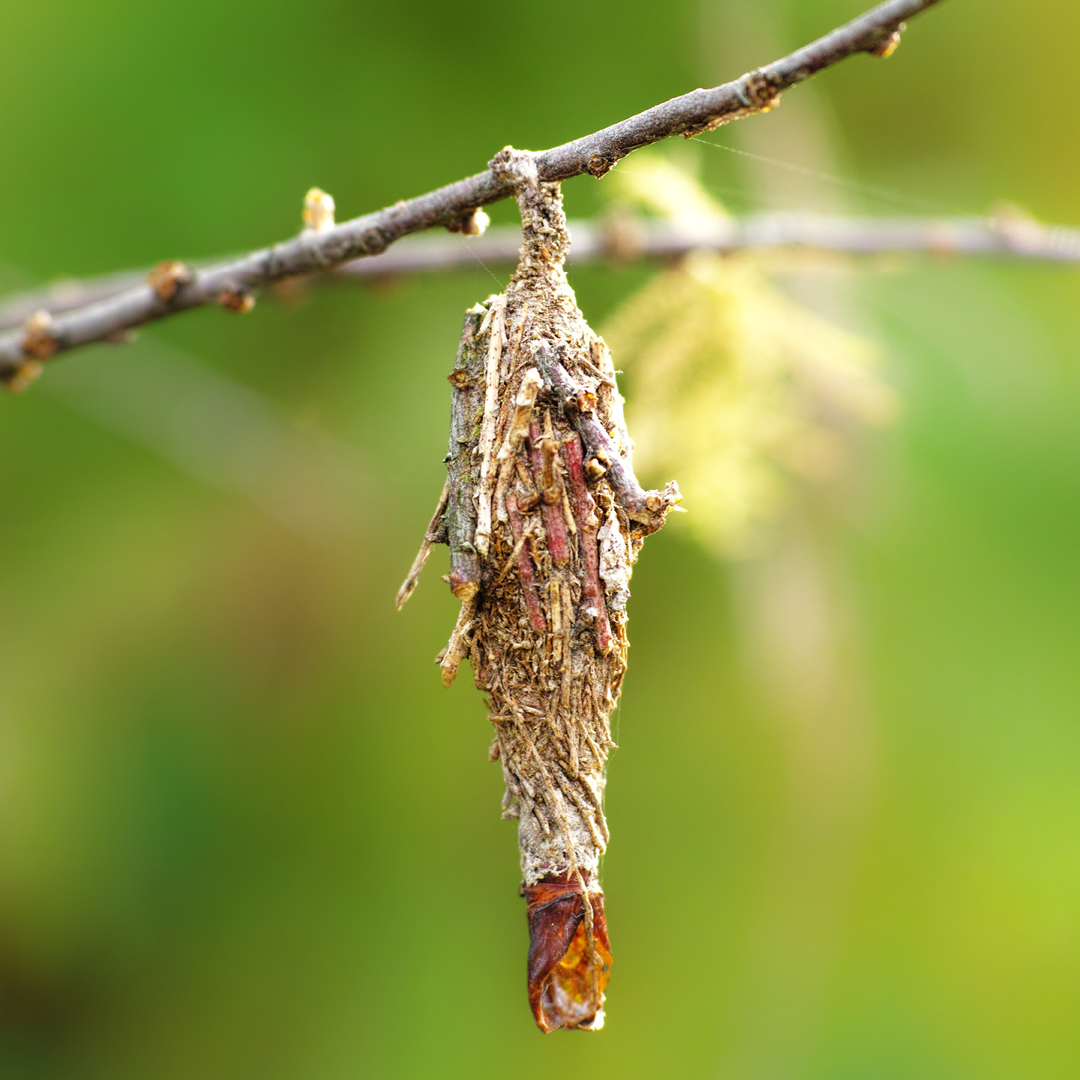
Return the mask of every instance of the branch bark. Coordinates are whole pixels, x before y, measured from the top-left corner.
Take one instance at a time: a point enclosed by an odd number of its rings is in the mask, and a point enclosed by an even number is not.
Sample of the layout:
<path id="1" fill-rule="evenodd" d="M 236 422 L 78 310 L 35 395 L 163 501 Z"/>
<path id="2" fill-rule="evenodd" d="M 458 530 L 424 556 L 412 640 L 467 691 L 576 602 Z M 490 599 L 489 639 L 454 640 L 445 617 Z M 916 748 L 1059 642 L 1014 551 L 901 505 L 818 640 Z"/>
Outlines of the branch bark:
<path id="1" fill-rule="evenodd" d="M 31 328 L 0 334 L 0 379 L 14 380 L 26 366 L 89 343 L 120 339 L 130 329 L 180 312 L 216 303 L 236 312 L 249 309 L 251 294 L 264 286 L 289 277 L 325 271 L 350 260 L 379 254 L 402 236 L 440 225 L 459 230 L 479 208 L 513 195 L 512 183 L 490 169 L 423 195 L 327 229 L 306 231 L 290 240 L 174 280 L 168 290 L 145 283 L 107 299 L 73 309 Z M 886 57 L 895 47 L 904 22 L 941 0 L 886 0 L 854 20 L 784 58 L 718 87 L 695 90 L 588 136 L 534 155 L 539 180 L 559 181 L 587 173 L 600 177 L 630 152 L 673 135 L 692 136 L 738 118 L 774 107 L 781 92 L 858 51 Z"/>

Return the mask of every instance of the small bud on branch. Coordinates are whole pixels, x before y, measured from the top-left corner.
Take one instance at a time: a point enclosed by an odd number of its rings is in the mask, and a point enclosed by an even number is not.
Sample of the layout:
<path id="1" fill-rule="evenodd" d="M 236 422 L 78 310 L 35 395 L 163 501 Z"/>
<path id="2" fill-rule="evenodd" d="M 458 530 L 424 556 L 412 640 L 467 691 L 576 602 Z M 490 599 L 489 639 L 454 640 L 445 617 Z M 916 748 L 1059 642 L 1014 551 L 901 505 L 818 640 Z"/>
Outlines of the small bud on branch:
<path id="1" fill-rule="evenodd" d="M 146 281 L 158 298 L 165 302 L 171 301 L 182 286 L 190 283 L 193 278 L 192 272 L 184 263 L 172 260 L 159 263 L 148 273 Z"/>
<path id="2" fill-rule="evenodd" d="M 331 195 L 314 186 L 306 193 L 302 218 L 305 229 L 317 233 L 321 233 L 333 228 L 335 224 L 335 201 Z"/>

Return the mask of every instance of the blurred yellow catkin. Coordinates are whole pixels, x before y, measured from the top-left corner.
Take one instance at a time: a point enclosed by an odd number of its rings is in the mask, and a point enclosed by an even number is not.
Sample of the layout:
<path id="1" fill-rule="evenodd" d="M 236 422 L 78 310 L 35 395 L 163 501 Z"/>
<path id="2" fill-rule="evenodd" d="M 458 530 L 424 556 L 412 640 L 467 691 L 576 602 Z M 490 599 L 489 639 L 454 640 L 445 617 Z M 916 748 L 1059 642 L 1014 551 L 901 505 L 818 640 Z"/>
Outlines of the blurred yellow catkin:
<path id="1" fill-rule="evenodd" d="M 878 353 L 871 343 L 826 321 L 781 294 L 754 256 L 723 256 L 699 249 L 656 277 L 614 315 L 603 333 L 628 376 L 631 393 L 627 419 L 636 441 L 635 465 L 642 476 L 677 474 L 690 514 L 688 523 L 701 542 L 724 555 L 740 555 L 753 547 L 763 525 L 780 515 L 793 478 L 822 480 L 834 475 L 843 458 L 844 437 L 854 421 L 882 424 L 895 413 L 895 394 L 878 376 Z M 723 213 L 687 173 L 656 157 L 623 179 L 619 195 L 690 228 L 706 214 Z"/>

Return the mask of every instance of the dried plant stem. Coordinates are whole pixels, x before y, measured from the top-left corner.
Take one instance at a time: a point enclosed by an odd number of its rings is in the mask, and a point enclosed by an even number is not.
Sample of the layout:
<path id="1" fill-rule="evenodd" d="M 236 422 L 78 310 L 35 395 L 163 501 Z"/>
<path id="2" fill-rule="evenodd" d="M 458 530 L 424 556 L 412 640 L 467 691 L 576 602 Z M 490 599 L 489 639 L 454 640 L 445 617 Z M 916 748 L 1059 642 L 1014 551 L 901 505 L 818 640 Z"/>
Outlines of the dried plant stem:
<path id="1" fill-rule="evenodd" d="M 94 342 L 116 340 L 135 327 L 196 307 L 218 304 L 236 312 L 250 309 L 252 292 L 282 279 L 325 271 L 353 259 L 377 254 L 405 235 L 440 225 L 469 234 L 477 209 L 510 196 L 516 189 L 506 174 L 490 167 L 485 172 L 339 225 L 307 230 L 293 239 L 200 271 L 170 273 L 166 285 L 155 279 L 107 299 L 68 311 L 39 326 L 34 337 L 22 329 L 0 335 L 0 378 L 12 380 L 28 362 L 42 362 L 61 352 Z M 782 91 L 856 52 L 887 56 L 895 47 L 903 23 L 940 0 L 887 0 L 848 23 L 785 57 L 718 87 L 695 90 L 578 140 L 532 155 L 540 181 L 559 181 L 587 173 L 599 177 L 630 152 L 673 135 L 693 135 L 735 119 L 773 108 Z"/>
<path id="2" fill-rule="evenodd" d="M 396 607 L 400 611 L 411 595 L 417 584 L 421 573 L 429 557 L 434 545 L 447 542 L 448 538 L 444 519 L 449 493 L 449 479 L 444 485 L 438 504 L 426 530 L 424 539 L 407 577 L 396 597 Z"/>

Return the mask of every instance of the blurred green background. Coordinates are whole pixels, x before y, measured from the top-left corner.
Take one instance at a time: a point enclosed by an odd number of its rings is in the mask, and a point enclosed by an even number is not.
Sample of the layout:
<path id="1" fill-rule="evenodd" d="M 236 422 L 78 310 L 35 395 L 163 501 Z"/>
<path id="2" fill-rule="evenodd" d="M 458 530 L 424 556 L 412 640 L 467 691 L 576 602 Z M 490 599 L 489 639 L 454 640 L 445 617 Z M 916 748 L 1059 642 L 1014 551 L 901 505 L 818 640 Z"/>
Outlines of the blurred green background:
<path id="1" fill-rule="evenodd" d="M 588 1075 L 772 1080 L 1070 1078 L 1080 1075 L 1080 280 L 1073 269 L 916 259 L 887 273 L 868 265 L 787 284 L 881 344 L 905 410 L 896 426 L 863 439 L 844 482 L 798 494 L 787 519 L 756 558 L 725 564 L 695 544 L 681 519 L 650 540 L 634 578 L 630 663 L 607 800 L 614 840 L 604 870 L 616 964 L 601 1035 L 538 1034 L 523 992 L 526 932 L 513 825 L 498 818 L 501 784 L 482 703 L 466 677 L 445 692 L 432 662 L 455 618 L 440 553 L 403 614 L 392 603 L 440 489 L 452 361 L 463 309 L 497 288 L 485 268 L 388 285 L 327 288 L 238 317 L 206 310 L 154 327 L 126 350 L 104 347 L 63 358 L 27 394 L 0 401 L 0 1075 L 137 1080 Z M 1 285 L 5 288 L 259 246 L 297 231 L 302 195 L 314 183 L 335 194 L 341 220 L 477 171 L 500 146 L 547 147 L 769 60 L 861 10 L 854 0 L 556 0 L 534 5 L 436 2 L 0 0 Z M 901 192 L 908 208 L 980 213 L 1005 198 L 1046 220 L 1079 225 L 1080 7 L 1068 0 L 952 0 L 918 19 L 887 64 L 858 56 L 788 95 L 778 111 L 715 132 L 714 141 Z M 726 206 L 897 211 L 871 195 L 702 147 L 697 164 Z M 587 266 L 571 273 L 581 306 L 596 327 L 649 276 L 649 268 Z M 572 217 L 601 210 L 605 183 L 582 177 L 565 185 Z"/>

